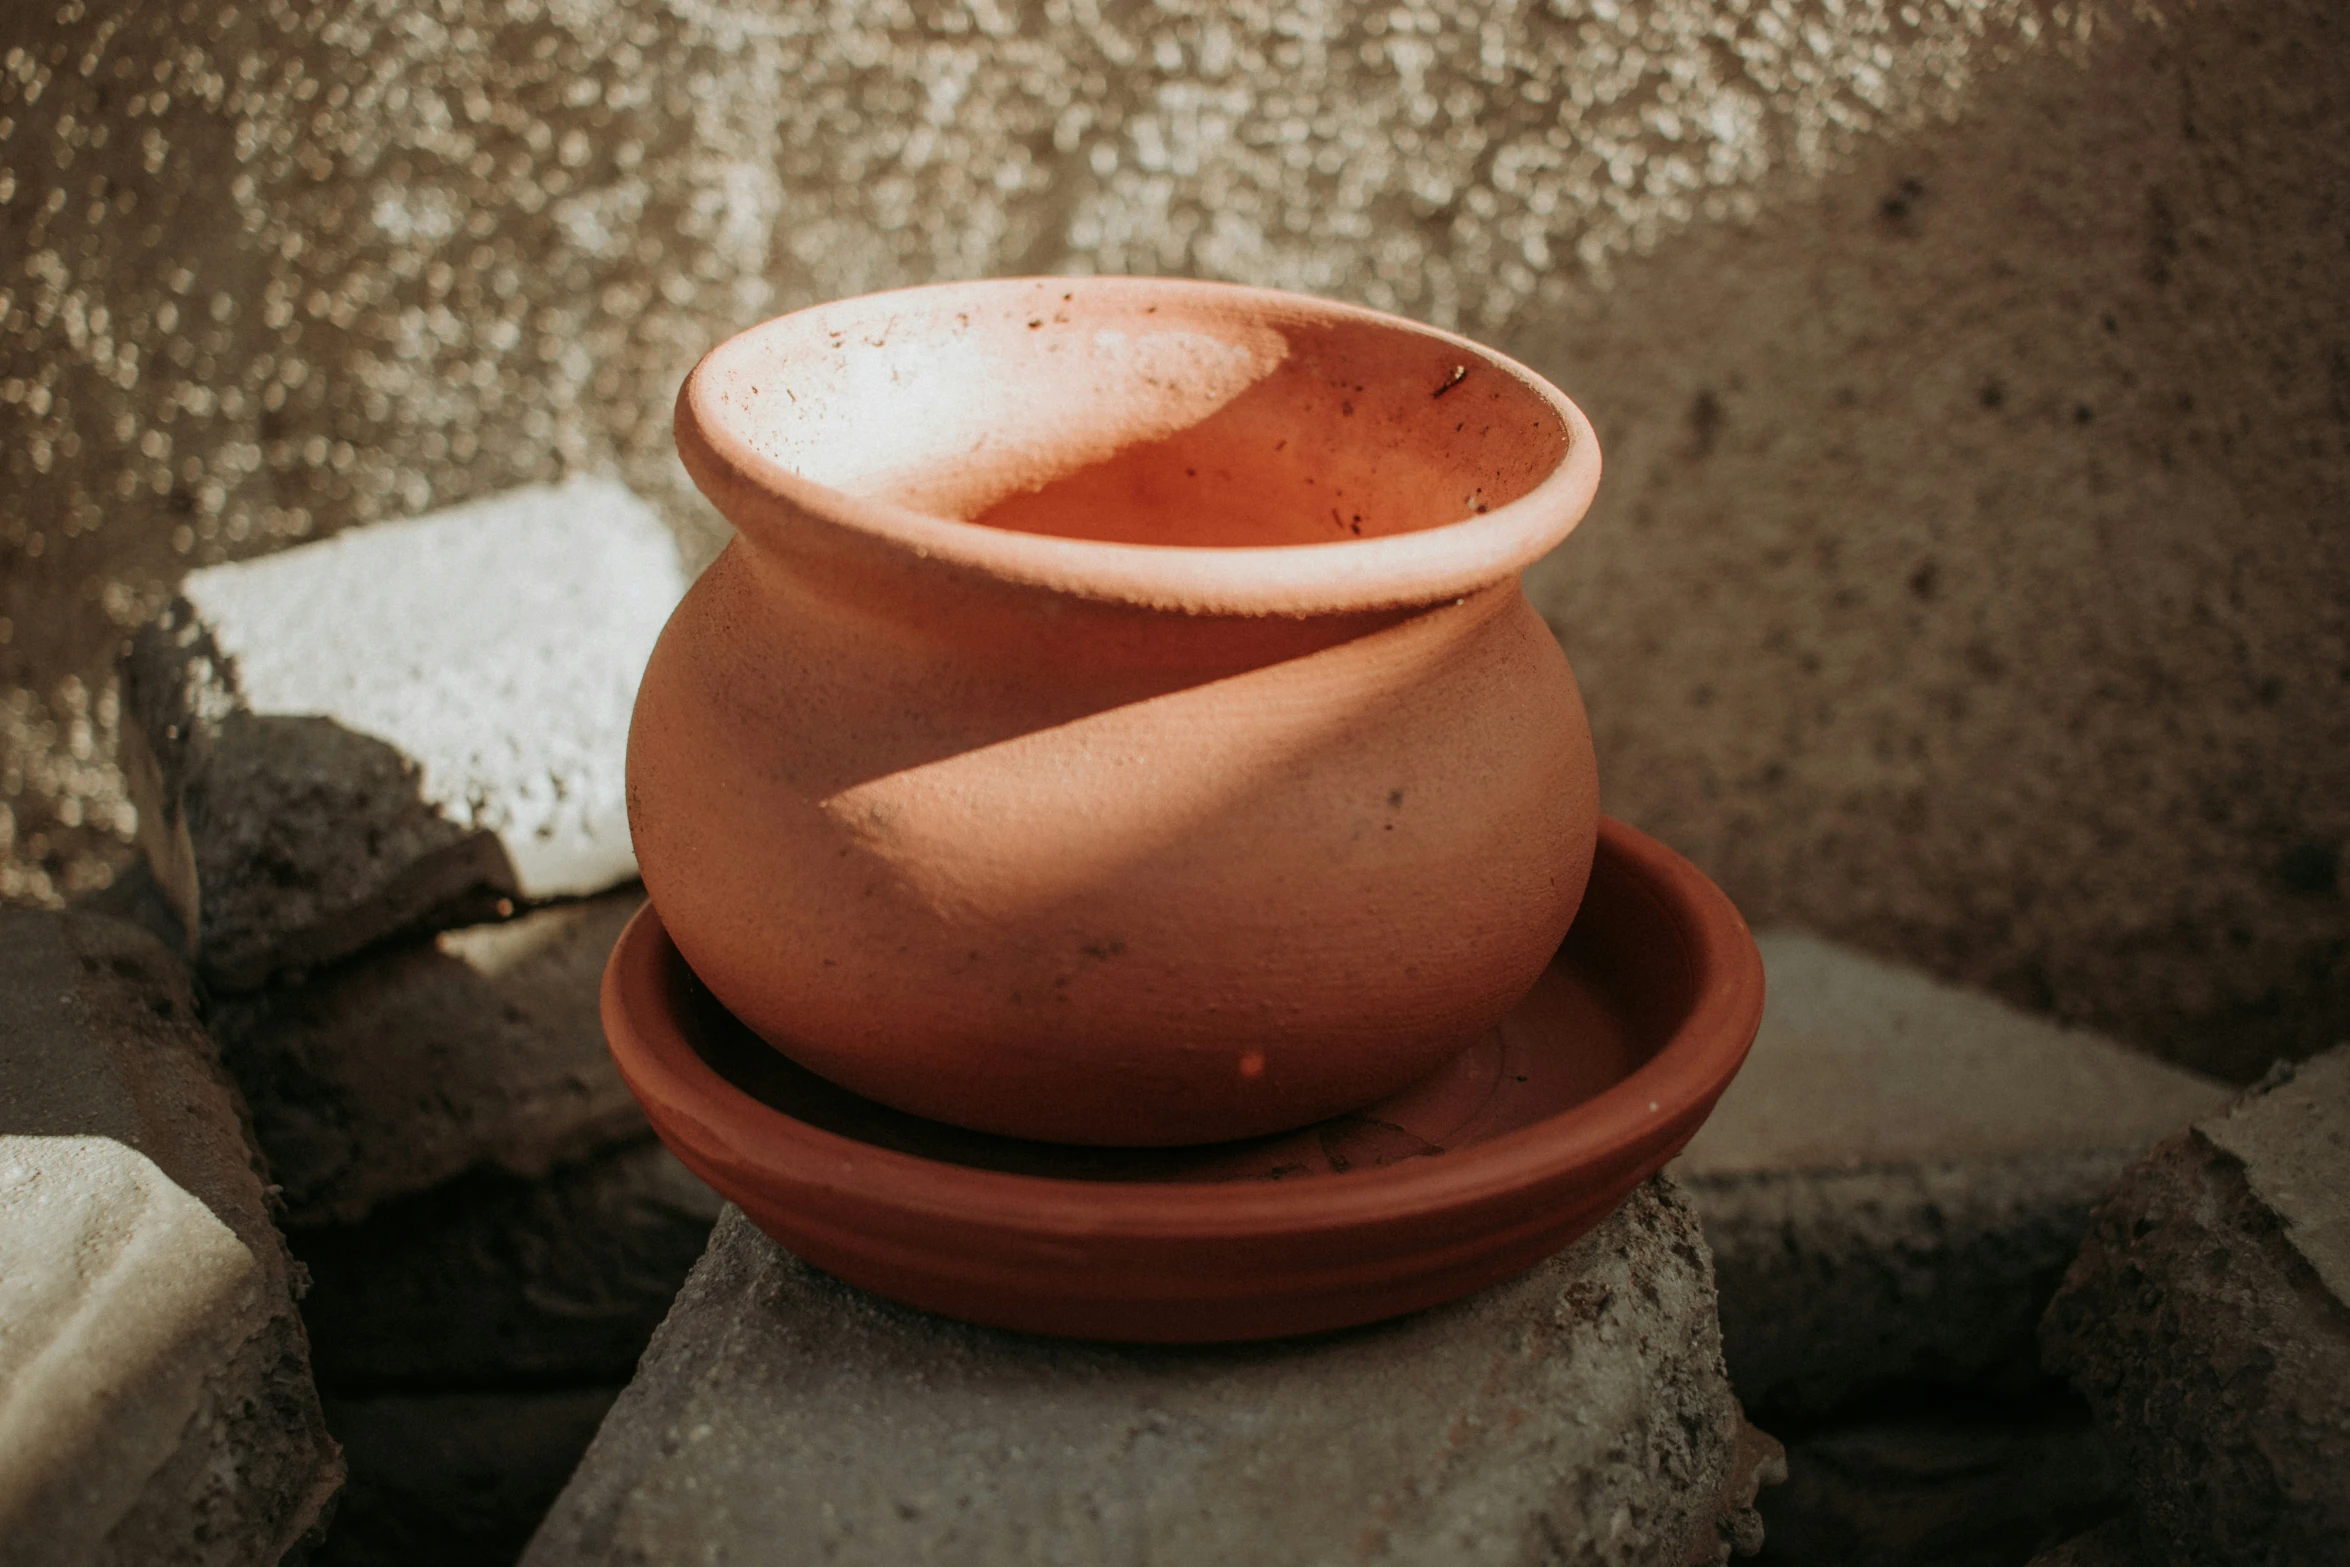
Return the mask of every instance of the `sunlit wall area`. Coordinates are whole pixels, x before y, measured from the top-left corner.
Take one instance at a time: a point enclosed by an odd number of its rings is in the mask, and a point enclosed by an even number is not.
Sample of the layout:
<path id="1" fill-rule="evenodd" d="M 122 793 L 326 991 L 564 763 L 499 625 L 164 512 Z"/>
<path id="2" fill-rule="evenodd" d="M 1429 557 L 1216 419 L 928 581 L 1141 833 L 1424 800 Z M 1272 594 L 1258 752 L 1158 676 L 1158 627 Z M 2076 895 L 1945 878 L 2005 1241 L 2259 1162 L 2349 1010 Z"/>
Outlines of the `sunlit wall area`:
<path id="1" fill-rule="evenodd" d="M 127 864 L 131 814 L 114 767 L 114 647 L 187 569 L 580 469 L 615 472 L 663 507 L 699 557 L 723 536 L 669 454 L 669 403 L 697 354 L 742 325 L 817 300 L 934 278 L 1027 272 L 1176 272 L 1303 288 L 1438 321 L 1525 357 L 1585 404 L 1609 458 L 1600 507 L 1528 584 L 1585 678 L 1610 808 L 1686 848 L 1760 920 L 1796 920 L 2239 1076 L 2350 1033 L 2350 543 L 2350 30 L 2330 3 L 1873 3 L 1232 4 L 722 4 L 532 0 L 223 5 L 39 0 L 0 21 L 0 894 L 55 902 Z"/>

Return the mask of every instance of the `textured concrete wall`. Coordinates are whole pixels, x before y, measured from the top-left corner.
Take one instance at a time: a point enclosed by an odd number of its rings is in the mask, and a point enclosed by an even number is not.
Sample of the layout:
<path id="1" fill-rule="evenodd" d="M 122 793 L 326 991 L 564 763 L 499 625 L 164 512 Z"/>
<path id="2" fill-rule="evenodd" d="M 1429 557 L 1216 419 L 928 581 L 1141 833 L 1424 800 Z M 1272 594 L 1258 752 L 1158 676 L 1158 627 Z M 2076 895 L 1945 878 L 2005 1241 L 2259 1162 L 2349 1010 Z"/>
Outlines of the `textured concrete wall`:
<path id="1" fill-rule="evenodd" d="M 1529 584 L 1586 677 L 1611 807 L 1691 850 L 1760 919 L 1797 920 L 2238 1074 L 2349 1033 L 2350 609 L 2350 37 L 2328 0 L 2082 5 L 1970 0 L 1429 5 L 600 3 L 596 0 L 187 4 L 39 0 L 0 18 L 0 768 L 0 893 L 49 900 L 110 875 L 129 816 L 112 763 L 114 646 L 187 568 L 583 467 L 620 472 L 706 552 L 721 534 L 668 455 L 667 404 L 697 352 L 739 325 L 818 299 L 943 276 L 1047 270 L 1196 272 L 1327 292 L 1452 324 L 1529 359 L 1581 399 L 1600 427 L 1610 472 L 1592 520 Z"/>
<path id="2" fill-rule="evenodd" d="M 2350 830 L 2350 12 L 2316 3 L 2187 7 L 2098 29 L 2079 50 L 2038 49 L 1980 77 L 1954 120 L 1871 139 L 1811 189 L 1773 201 L 1752 225 L 1711 225 L 1661 244 L 1610 288 L 1530 324 L 1516 345 L 1592 405 L 1610 464 L 1600 507 L 1535 588 L 1590 689 L 1607 804 L 1695 854 L 1757 916 L 1809 924 L 2238 1077 L 2350 1035 L 2350 919 L 2339 865 Z"/>

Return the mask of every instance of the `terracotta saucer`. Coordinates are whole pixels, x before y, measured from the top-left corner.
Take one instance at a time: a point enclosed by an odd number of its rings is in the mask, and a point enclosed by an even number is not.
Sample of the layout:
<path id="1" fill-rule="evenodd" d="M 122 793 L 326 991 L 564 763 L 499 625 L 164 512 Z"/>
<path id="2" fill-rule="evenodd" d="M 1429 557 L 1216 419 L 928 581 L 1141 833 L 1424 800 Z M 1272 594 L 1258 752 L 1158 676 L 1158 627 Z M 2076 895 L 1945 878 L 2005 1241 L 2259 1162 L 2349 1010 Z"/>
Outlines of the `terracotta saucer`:
<path id="1" fill-rule="evenodd" d="M 847 1281 L 909 1304 L 967 1320 L 1040 1333 L 1130 1341 L 1205 1342 L 1277 1337 L 1369 1322 L 1458 1297 L 1521 1271 L 1582 1235 L 1689 1140 L 1743 1060 L 1761 1017 L 1764 972 L 1746 925 L 1728 899 L 1689 862 L 1629 826 L 1606 820 L 1584 905 L 1550 969 L 1499 1029 L 1430 1079 L 1371 1108 L 1292 1133 L 1230 1145 L 1129 1151 L 1015 1141 L 923 1121 L 850 1094 L 796 1066 L 734 1020 L 693 977 L 649 904 L 620 937 L 604 978 L 601 1007 L 613 1056 L 665 1144 L 787 1249 Z"/>

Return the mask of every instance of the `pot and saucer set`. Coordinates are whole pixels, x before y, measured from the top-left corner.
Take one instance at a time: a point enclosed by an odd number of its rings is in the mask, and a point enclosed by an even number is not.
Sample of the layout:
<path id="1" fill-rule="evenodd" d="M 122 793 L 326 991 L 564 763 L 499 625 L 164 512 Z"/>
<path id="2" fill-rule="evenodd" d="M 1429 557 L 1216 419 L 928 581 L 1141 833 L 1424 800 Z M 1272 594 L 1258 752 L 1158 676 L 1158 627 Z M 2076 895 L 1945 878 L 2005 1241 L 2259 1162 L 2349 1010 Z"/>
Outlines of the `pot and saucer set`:
<path id="1" fill-rule="evenodd" d="M 1589 421 L 1540 376 L 1461 337 L 1376 312 L 1274 291 L 1178 280 L 1069 277 L 939 285 L 847 300 L 765 322 L 714 349 L 681 390 L 676 433 L 687 470 L 738 533 L 679 606 L 647 665 L 629 737 L 627 806 L 649 900 L 613 952 L 601 1000 L 611 1051 L 664 1143 L 779 1243 L 838 1277 L 915 1306 L 998 1327 L 1119 1341 L 1208 1342 L 1283 1336 L 1369 1322 L 1455 1298 L 1524 1270 L 1587 1231 L 1691 1137 L 1743 1059 L 1761 1016 L 1762 965 L 1735 907 L 1687 860 L 1601 811 L 1589 729 L 1571 670 L 1518 578 L 1582 519 L 1601 469 Z"/>

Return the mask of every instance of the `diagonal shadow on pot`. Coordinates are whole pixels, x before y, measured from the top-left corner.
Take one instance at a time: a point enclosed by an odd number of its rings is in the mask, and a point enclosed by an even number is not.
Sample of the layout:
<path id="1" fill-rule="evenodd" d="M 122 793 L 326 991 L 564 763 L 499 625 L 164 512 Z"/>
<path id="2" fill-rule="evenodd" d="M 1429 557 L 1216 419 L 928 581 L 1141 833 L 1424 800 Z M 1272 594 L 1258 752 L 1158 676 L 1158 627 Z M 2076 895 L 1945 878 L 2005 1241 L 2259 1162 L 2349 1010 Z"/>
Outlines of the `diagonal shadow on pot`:
<path id="1" fill-rule="evenodd" d="M 826 799 L 869 781 L 1129 705 L 1261 671 L 1387 631 L 1465 589 L 1425 580 L 1423 549 L 1471 590 L 1509 577 L 1505 541 L 1448 537 L 1445 530 L 1523 497 L 1563 466 L 1570 432 L 1544 396 L 1506 369 L 1456 343 L 1379 318 L 1290 319 L 1255 295 L 1176 298 L 1145 313 L 1115 291 L 1038 279 L 1005 310 L 923 290 L 771 322 L 717 371 L 706 363 L 680 403 L 680 444 L 700 482 L 719 484 L 743 533 L 698 591 L 710 635 L 673 623 L 668 660 L 730 675 L 719 704 L 800 795 Z M 1187 572 L 1204 564 L 1243 584 L 1304 573 L 1323 591 L 1310 608 L 1267 593 L 1236 614 L 1199 602 Z M 994 560 L 987 538 L 1066 539 L 1086 552 L 1050 555 L 1052 586 L 1027 573 L 1040 557 Z M 980 549 L 979 562 L 933 557 L 940 542 Z"/>
<path id="2" fill-rule="evenodd" d="M 734 670 L 718 700 L 741 752 L 703 760 L 774 800 L 773 783 L 820 811 L 876 897 L 885 882 L 920 907 L 1014 918 L 1119 882 L 1145 864 L 1259 858 L 1218 839 L 1218 821 L 1248 819 L 1252 833 L 1331 846 L 1331 813 L 1355 817 L 1318 868 L 1343 889 L 1349 846 L 1374 838 L 1387 862 L 1419 819 L 1503 759 L 1456 689 L 1515 591 L 1330 614 L 1219 615 L 1148 609 L 825 547 L 857 529 L 790 508 L 744 519 L 744 535 L 698 589 L 717 633 L 684 652 L 691 663 Z M 1139 314 L 1099 315 L 1082 284 L 1066 311 L 1002 320 L 945 307 L 806 329 L 704 404 L 763 456 L 844 495 L 981 528 L 1112 546 L 1130 562 L 1280 550 L 1345 583 L 1372 539 L 1429 534 L 1520 498 L 1558 468 L 1568 437 L 1553 409 L 1524 382 L 1446 340 L 1373 319 L 1236 321 L 1176 311 L 1145 329 Z M 1556 657 L 1528 644 L 1510 654 L 1519 666 Z"/>
<path id="3" fill-rule="evenodd" d="M 1355 849 L 1389 862 L 1426 812 L 1455 793 L 1444 763 L 1473 757 L 1484 747 L 1435 666 L 1467 662 L 1479 615 L 1450 610 L 1434 620 L 1402 620 L 1325 648 L 1110 704 L 852 783 L 820 797 L 816 808 L 882 872 L 925 906 L 1015 920 L 1117 888 L 1145 869 L 1182 881 L 1264 873 L 1266 853 L 1295 842 L 1319 845 L 1318 862 L 1292 871 L 1323 877 L 1344 897 Z M 1392 738 L 1405 733 L 1418 743 L 1399 748 Z M 1351 819 L 1333 841 L 1333 819 Z"/>
<path id="4" fill-rule="evenodd" d="M 988 1080 L 997 1053 L 1072 1052 L 1100 1058 L 1112 1092 L 1153 1092 L 1154 1063 L 1123 1048 L 1130 1017 L 1240 1066 L 1260 1047 L 1281 1075 L 1283 1040 L 1305 1050 L 1331 1009 L 1374 1016 L 1399 1053 L 1450 1030 L 1464 975 L 1538 970 L 1549 950 L 1518 952 L 1579 889 L 1588 846 L 1569 842 L 1588 802 L 1556 782 L 1559 754 L 1589 753 L 1580 713 L 1552 699 L 1521 703 L 1500 726 L 1477 691 L 1554 692 L 1541 665 L 1565 666 L 1546 630 L 1511 589 L 1499 602 L 1445 606 L 1319 650 L 1116 703 L 952 751 L 818 795 L 768 800 L 797 826 L 731 848 L 721 869 L 733 907 L 800 910 L 750 961 L 781 1010 L 757 1019 L 761 1031 L 862 1056 L 909 1038 L 972 1039 L 966 1070 Z M 844 1058 L 790 1052 L 865 1093 Z M 1367 977 L 1362 950 L 1390 952 Z"/>
<path id="5" fill-rule="evenodd" d="M 1581 891 L 1597 809 L 1586 723 L 1557 642 L 1517 591 L 1517 567 L 1573 525 L 1597 470 L 1572 407 L 1506 363 L 1409 323 L 1284 296 L 1175 283 L 1028 280 L 886 296 L 774 322 L 713 352 L 680 396 L 680 452 L 744 531 L 682 604 L 649 668 L 631 736 L 631 812 L 646 883 L 681 951 L 747 1024 L 846 1087 L 876 1092 L 891 1058 L 926 1060 L 899 1106 L 962 1105 L 975 1125 L 1069 1138 L 1175 1141 L 1306 1121 L 1406 1083 L 1489 1027 L 1546 964 Z M 1084 1062 L 1085 1093 L 1132 1106 L 1187 1095 L 1185 1120 L 1082 1111 L 1060 1062 Z"/>

